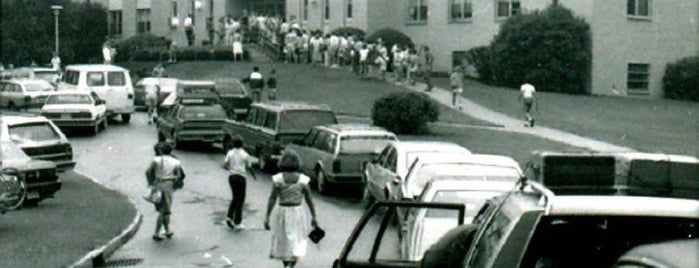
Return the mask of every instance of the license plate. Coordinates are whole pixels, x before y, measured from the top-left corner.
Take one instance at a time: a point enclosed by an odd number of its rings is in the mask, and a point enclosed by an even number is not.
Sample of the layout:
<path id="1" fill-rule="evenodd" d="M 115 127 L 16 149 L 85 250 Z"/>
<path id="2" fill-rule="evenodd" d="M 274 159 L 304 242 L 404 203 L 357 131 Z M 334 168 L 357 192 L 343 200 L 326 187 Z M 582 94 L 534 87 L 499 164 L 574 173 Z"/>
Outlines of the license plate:
<path id="1" fill-rule="evenodd" d="M 35 191 L 32 191 L 27 193 L 27 197 L 25 198 L 30 199 L 38 199 L 40 197 L 39 192 Z"/>
<path id="2" fill-rule="evenodd" d="M 69 119 L 71 118 L 70 114 L 61 114 L 61 119 Z"/>

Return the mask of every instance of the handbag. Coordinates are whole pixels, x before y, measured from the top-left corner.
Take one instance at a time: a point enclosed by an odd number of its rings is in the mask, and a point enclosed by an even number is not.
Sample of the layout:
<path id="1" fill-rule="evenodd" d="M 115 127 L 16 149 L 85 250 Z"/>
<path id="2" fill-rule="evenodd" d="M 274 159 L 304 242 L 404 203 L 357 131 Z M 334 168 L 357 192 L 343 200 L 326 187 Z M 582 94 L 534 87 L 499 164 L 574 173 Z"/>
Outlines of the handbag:
<path id="1" fill-rule="evenodd" d="M 325 231 L 320 227 L 319 226 L 315 226 L 313 230 L 309 233 L 308 237 L 313 243 L 317 244 L 323 239 L 325 235 Z"/>
<path id="2" fill-rule="evenodd" d="M 159 204 L 162 200 L 162 192 L 156 188 L 151 186 L 151 187 L 148 188 L 148 192 L 147 193 L 143 198 L 147 201 L 154 204 Z"/>

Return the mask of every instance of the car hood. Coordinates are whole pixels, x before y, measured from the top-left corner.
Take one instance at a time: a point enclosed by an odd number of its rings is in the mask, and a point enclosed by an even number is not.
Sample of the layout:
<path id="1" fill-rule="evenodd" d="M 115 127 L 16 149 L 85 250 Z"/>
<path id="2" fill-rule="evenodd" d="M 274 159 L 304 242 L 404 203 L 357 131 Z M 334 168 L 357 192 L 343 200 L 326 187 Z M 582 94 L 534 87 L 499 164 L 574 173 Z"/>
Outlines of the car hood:
<path id="1" fill-rule="evenodd" d="M 2 161 L 2 168 L 15 168 L 21 171 L 56 168 L 56 164 L 51 161 L 31 159 L 11 159 Z"/>
<path id="2" fill-rule="evenodd" d="M 74 112 L 83 112 L 88 111 L 88 112 L 92 111 L 96 107 L 95 106 L 88 104 L 46 104 L 42 107 L 41 111 L 44 112 L 61 112 L 65 113 Z"/>

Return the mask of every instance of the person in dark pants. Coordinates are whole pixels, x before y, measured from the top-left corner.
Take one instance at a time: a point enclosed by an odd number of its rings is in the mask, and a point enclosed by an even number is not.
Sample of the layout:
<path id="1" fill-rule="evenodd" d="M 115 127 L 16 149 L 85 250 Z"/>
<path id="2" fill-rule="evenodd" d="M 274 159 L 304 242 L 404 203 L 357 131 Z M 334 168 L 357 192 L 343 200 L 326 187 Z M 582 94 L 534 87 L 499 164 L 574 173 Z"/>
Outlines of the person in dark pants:
<path id="1" fill-rule="evenodd" d="M 260 102 L 263 88 L 265 83 L 263 76 L 260 72 L 258 66 L 253 66 L 253 72 L 246 77 L 240 80 L 243 83 L 248 83 L 252 94 L 252 98 L 254 102 Z"/>
<path id="2" fill-rule="evenodd" d="M 243 213 L 243 206 L 245 202 L 247 175 L 248 168 L 251 163 L 251 159 L 248 153 L 243 148 L 243 141 L 241 137 L 237 136 L 232 139 L 232 147 L 227 153 L 224 160 L 223 167 L 228 170 L 229 174 L 228 178 L 228 182 L 232 192 L 232 198 L 228 209 L 226 223 L 230 228 L 237 230 L 241 230 L 245 229 L 245 225 L 242 223 Z"/>

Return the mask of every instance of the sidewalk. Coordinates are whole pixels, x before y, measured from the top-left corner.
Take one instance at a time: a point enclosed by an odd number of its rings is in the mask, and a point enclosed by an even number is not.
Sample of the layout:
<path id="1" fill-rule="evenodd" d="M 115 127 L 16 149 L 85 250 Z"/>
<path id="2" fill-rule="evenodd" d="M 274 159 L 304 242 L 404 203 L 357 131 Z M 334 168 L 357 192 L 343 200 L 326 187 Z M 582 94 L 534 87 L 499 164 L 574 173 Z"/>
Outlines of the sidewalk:
<path id="1" fill-rule="evenodd" d="M 569 133 L 554 129 L 545 127 L 539 125 L 532 127 L 525 127 L 523 120 L 510 117 L 510 116 L 496 112 L 460 96 L 460 101 L 462 109 L 461 112 L 478 119 L 503 126 L 502 131 L 512 132 L 532 135 L 573 146 L 601 152 L 618 152 L 635 151 L 634 149 L 620 146 Z M 427 94 L 433 99 L 442 104 L 451 107 L 451 91 L 441 88 L 435 86 L 431 92 L 425 92 L 425 83 L 417 83 L 413 86 L 407 85 L 402 85 L 406 88 Z"/>

